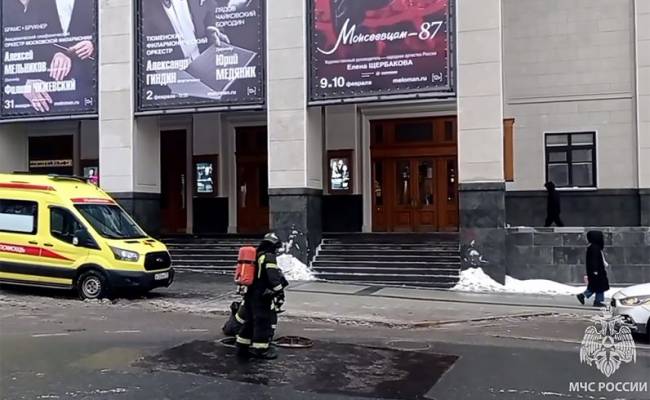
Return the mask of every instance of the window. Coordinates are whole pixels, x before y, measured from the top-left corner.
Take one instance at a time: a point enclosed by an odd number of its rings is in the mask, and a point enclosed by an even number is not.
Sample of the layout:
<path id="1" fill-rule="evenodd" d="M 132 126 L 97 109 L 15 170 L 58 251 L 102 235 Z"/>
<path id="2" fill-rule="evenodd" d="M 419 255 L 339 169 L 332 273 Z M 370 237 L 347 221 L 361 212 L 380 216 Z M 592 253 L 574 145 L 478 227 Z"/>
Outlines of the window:
<path id="1" fill-rule="evenodd" d="M 30 201 L 10 200 L 0 199 L 0 231 L 4 232 L 28 234 L 36 234 L 37 230 L 38 203 Z"/>
<path id="2" fill-rule="evenodd" d="M 76 208 L 87 222 L 102 236 L 106 238 L 119 240 L 126 239 L 133 239 L 146 238 L 147 236 L 128 215 L 119 207 L 115 205 L 83 204 L 85 205 L 77 205 Z"/>
<path id="3" fill-rule="evenodd" d="M 511 118 L 512 119 L 505 119 L 504 122 L 504 177 L 507 182 L 514 182 L 514 124 L 515 120 Z"/>
<path id="4" fill-rule="evenodd" d="M 53 237 L 59 240 L 72 244 L 75 233 L 79 230 L 84 228 L 83 226 L 70 211 L 60 208 L 50 208 L 50 232 Z"/>
<path id="5" fill-rule="evenodd" d="M 596 187 L 596 159 L 595 136 L 594 132 L 581 133 L 560 133 L 546 134 L 546 169 L 547 181 L 553 181 L 557 187 Z"/>
<path id="6" fill-rule="evenodd" d="M 432 141 L 434 137 L 434 131 L 432 121 L 427 121 L 425 122 L 407 122 L 397 123 L 395 126 L 395 141 L 399 143 L 424 142 Z"/>

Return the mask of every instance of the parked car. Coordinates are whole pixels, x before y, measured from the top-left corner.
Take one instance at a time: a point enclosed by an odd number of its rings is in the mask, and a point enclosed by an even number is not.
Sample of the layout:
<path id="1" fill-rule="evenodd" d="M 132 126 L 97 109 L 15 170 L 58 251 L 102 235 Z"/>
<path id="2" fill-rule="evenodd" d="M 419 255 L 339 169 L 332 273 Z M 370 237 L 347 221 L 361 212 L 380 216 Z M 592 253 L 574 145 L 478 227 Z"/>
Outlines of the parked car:
<path id="1" fill-rule="evenodd" d="M 615 316 L 621 315 L 632 328 L 633 332 L 645 336 L 650 342 L 650 283 L 632 286 L 621 290 L 613 295 L 611 303 L 612 311 Z"/>
<path id="2" fill-rule="evenodd" d="M 146 234 L 120 206 L 108 194 L 83 178 L 63 176 L 43 176 L 24 174 L 0 174 L 0 283 L 68 289 L 76 288 L 83 299 L 105 298 L 114 288 L 142 292 L 158 287 L 167 287 L 172 283 L 174 276 L 170 255 L 164 244 Z"/>

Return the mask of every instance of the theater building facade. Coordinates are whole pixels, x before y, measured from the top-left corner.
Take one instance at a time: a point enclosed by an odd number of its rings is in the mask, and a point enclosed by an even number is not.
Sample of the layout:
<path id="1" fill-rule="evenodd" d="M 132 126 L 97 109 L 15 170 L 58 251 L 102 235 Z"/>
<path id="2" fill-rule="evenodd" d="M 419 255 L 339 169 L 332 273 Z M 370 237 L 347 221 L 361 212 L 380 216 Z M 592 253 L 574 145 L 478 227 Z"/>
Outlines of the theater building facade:
<path id="1" fill-rule="evenodd" d="M 19 35 L 3 29 L 3 111 L 0 127 L 0 170 L 97 175 L 101 187 L 113 195 L 150 232 L 179 235 L 260 234 L 272 228 L 284 235 L 293 228 L 305 233 L 315 247 L 326 233 L 405 233 L 458 232 L 463 248 L 474 246 L 494 269 L 505 271 L 509 256 L 516 259 L 527 245 L 526 256 L 539 257 L 538 240 L 556 240 L 563 232 L 515 228 L 543 226 L 546 213 L 545 182 L 551 180 L 560 188 L 563 220 L 568 227 L 605 227 L 616 237 L 619 227 L 650 248 L 650 157 L 650 3 L 644 0 L 303 0 L 206 1 L 98 0 L 85 39 L 93 44 L 92 54 L 74 65 L 86 65 L 87 73 L 74 68 L 57 83 L 29 89 L 31 94 L 49 90 L 61 100 L 34 99 L 17 88 L 29 86 L 20 79 L 45 67 L 25 65 L 44 52 L 21 48 Z M 3 0 L 3 28 L 15 20 L 6 6 Z M 64 31 L 61 44 L 67 48 L 77 40 Z M 65 89 L 66 78 L 76 82 Z M 179 40 L 186 34 L 195 40 Z"/>

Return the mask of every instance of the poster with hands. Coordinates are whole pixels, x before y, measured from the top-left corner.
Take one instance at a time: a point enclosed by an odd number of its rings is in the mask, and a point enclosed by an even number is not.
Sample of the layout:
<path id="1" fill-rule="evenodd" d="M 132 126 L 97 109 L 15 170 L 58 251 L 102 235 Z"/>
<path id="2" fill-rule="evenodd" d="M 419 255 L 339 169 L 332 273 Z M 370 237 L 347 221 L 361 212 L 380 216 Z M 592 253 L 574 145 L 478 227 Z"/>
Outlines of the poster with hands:
<path id="1" fill-rule="evenodd" d="M 0 72 L 2 83 L 0 118 L 13 120 L 54 117 L 64 115 L 97 114 L 97 0 L 3 0 L 0 7 L 2 32 L 0 43 L 2 50 L 2 68 Z"/>

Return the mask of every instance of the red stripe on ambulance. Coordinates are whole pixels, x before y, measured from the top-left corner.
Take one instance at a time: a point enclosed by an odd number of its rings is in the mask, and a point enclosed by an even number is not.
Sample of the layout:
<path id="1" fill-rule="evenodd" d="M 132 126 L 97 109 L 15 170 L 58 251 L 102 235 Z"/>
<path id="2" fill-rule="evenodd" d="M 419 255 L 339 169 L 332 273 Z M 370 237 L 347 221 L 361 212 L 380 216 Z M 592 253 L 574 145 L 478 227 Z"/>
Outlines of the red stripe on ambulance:
<path id="1" fill-rule="evenodd" d="M 38 247 L 28 246 L 14 245 L 12 244 L 0 243 L 0 253 L 7 253 L 23 255 L 56 259 L 65 260 L 71 260 L 57 253 L 50 250 Z"/>
<path id="2" fill-rule="evenodd" d="M 116 203 L 113 200 L 101 198 L 74 198 L 70 200 L 76 204 L 108 204 L 112 205 Z"/>

